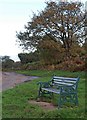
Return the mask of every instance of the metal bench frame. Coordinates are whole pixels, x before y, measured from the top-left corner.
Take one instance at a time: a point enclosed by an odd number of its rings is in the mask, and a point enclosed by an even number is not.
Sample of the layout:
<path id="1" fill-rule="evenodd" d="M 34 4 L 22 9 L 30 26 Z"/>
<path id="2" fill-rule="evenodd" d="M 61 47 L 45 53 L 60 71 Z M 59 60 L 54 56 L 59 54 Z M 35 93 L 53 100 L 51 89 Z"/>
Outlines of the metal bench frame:
<path id="1" fill-rule="evenodd" d="M 51 80 L 47 82 L 38 82 L 37 84 L 39 85 L 38 96 L 39 98 L 45 95 L 46 94 L 52 95 L 54 93 L 59 94 L 58 104 L 58 108 L 62 107 L 63 104 L 68 102 L 73 103 L 76 105 L 78 105 L 78 98 L 77 94 L 78 82 L 80 78 L 79 77 L 75 78 L 61 77 L 57 76 L 53 76 Z"/>

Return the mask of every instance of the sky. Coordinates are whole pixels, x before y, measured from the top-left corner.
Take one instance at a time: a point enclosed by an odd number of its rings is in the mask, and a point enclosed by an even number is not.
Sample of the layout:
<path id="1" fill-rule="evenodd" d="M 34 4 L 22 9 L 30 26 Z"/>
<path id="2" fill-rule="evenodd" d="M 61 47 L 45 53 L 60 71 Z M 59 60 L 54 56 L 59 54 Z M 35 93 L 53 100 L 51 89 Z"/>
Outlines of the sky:
<path id="1" fill-rule="evenodd" d="M 24 52 L 21 50 L 23 49 L 21 49 L 16 41 L 17 40 L 16 35 L 16 31 L 24 30 L 24 25 L 26 25 L 28 21 L 29 21 L 31 17 L 32 19 L 32 12 L 33 12 L 37 13 L 38 9 L 39 11 L 43 10 L 46 4 L 45 5 L 45 0 L 0 0 L 0 56 L 2 56 L 6 55 L 11 56 L 11 59 L 16 60 L 14 61 L 18 60 L 18 56 L 17 58 L 18 53 Z"/>
<path id="2" fill-rule="evenodd" d="M 18 53 L 22 53 L 23 51 L 19 46 L 17 42 L 15 41 L 17 40 L 16 35 L 16 31 L 18 32 L 22 30 L 24 30 L 24 25 L 26 25 L 29 20 L 30 22 L 30 20 L 33 16 L 33 12 L 37 13 L 39 11 L 43 10 L 45 7 L 46 6 L 45 1 L 48 1 L 46 0 L 0 0 L 0 56 L 6 56 L 4 55 L 11 56 L 9 57 L 15 61 L 16 61 L 20 60 L 18 58 Z M 87 0 L 83 0 L 85 1 Z"/>

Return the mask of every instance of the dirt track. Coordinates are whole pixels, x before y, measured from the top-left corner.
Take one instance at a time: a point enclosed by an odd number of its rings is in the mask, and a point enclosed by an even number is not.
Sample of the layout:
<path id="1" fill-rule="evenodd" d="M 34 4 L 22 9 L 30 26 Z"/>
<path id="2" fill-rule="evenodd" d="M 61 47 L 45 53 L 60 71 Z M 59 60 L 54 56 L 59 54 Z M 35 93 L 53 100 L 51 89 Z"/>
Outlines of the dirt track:
<path id="1" fill-rule="evenodd" d="M 2 87 L 1 84 L 0 85 L 0 89 L 1 91 L 1 86 L 3 91 L 4 90 L 15 87 L 16 85 L 24 82 L 33 80 L 34 79 L 38 78 L 39 77 L 32 76 L 28 76 L 20 74 L 18 74 L 14 72 L 2 72 L 2 75 L 0 72 L 0 77 L 1 75 L 0 79 L 1 77 L 2 79 Z M 0 81 L 1 83 L 1 80 Z"/>
<path id="2" fill-rule="evenodd" d="M 18 74 L 14 72 L 3 72 L 1 73 L 0 71 L 0 91 L 3 90 L 7 90 L 7 89 L 15 87 L 16 85 L 27 81 L 27 82 L 35 79 L 39 77 L 31 76 L 27 76 L 20 74 Z M 33 100 L 32 102 L 32 100 L 28 102 L 31 104 L 35 104 L 39 105 L 43 108 L 47 110 L 52 110 L 58 108 L 56 107 L 51 103 L 43 102 L 39 101 L 41 102 L 38 102 Z"/>

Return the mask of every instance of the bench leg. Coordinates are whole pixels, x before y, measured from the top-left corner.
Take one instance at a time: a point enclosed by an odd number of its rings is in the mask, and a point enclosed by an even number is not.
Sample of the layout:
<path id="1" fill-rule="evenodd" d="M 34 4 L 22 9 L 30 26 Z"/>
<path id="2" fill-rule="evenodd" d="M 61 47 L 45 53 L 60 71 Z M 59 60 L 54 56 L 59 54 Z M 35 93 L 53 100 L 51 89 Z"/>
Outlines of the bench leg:
<path id="1" fill-rule="evenodd" d="M 53 92 L 50 92 L 49 94 L 51 99 L 55 97 L 54 96 Z"/>
<path id="2" fill-rule="evenodd" d="M 38 93 L 38 97 L 42 96 L 41 95 L 41 91 L 39 89 Z"/>
<path id="3" fill-rule="evenodd" d="M 60 95 L 58 101 L 58 109 L 61 108 L 63 103 L 62 102 L 62 95 Z"/>
<path id="4" fill-rule="evenodd" d="M 75 105 L 78 105 L 78 97 L 76 93 L 74 96 L 74 101 Z"/>
<path id="5" fill-rule="evenodd" d="M 74 105 L 78 105 L 78 97 L 76 92 L 75 94 L 71 94 L 70 97 L 70 102 L 76 104 Z"/>
<path id="6" fill-rule="evenodd" d="M 37 98 L 40 98 L 42 95 L 41 86 L 38 91 L 38 95 Z"/>
<path id="7" fill-rule="evenodd" d="M 78 99 L 77 92 L 76 94 L 72 94 L 67 96 L 68 95 L 62 95 L 60 94 L 58 102 L 58 108 L 61 108 L 64 103 L 68 102 L 75 103 L 73 104 L 78 105 Z"/>

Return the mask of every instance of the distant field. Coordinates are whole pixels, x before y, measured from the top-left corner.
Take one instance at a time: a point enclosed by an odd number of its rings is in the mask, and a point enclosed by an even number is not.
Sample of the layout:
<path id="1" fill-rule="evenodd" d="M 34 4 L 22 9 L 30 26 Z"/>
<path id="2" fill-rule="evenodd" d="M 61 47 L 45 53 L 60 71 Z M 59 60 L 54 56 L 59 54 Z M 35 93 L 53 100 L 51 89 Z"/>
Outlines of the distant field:
<path id="1" fill-rule="evenodd" d="M 85 91 L 85 73 L 83 72 L 78 72 L 60 71 L 51 71 L 33 70 L 31 71 L 18 71 L 16 72 L 32 76 L 40 76 L 39 78 L 30 82 L 27 82 L 23 84 L 19 85 L 12 89 L 7 90 L 2 93 L 2 112 L 2 117 L 5 118 L 86 118 L 85 113 L 86 108 L 85 107 L 85 98 L 86 100 Z M 61 76 L 75 77 L 79 76 L 80 78 L 78 89 L 79 106 L 78 107 L 74 106 L 64 106 L 64 107 L 60 109 L 48 110 L 50 111 L 45 110 L 41 107 L 37 105 L 29 104 L 29 100 L 36 100 L 38 89 L 37 82 L 40 81 L 47 81 L 51 79 L 52 75 L 55 75 L 53 74 Z M 45 98 L 46 101 L 50 102 L 56 106 L 57 106 L 57 102 L 58 94 L 57 96 L 55 93 L 54 98 L 50 99 L 49 98 Z"/>

